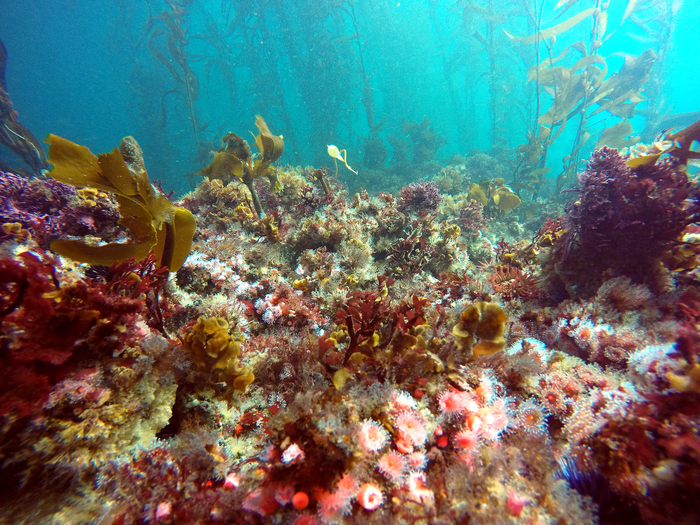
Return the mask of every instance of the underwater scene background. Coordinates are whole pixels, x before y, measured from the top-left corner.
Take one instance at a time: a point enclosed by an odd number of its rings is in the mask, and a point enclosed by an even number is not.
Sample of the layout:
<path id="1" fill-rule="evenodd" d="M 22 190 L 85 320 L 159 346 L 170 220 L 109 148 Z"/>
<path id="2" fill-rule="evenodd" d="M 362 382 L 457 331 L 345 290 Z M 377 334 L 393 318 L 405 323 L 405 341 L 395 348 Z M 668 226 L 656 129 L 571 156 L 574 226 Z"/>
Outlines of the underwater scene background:
<path id="1" fill-rule="evenodd" d="M 0 17 L 0 523 L 103 524 L 151 523 L 670 524 L 700 524 L 700 289 L 700 110 L 697 97 L 700 3 L 689 0 L 395 0 L 62 2 L 5 2 Z"/>

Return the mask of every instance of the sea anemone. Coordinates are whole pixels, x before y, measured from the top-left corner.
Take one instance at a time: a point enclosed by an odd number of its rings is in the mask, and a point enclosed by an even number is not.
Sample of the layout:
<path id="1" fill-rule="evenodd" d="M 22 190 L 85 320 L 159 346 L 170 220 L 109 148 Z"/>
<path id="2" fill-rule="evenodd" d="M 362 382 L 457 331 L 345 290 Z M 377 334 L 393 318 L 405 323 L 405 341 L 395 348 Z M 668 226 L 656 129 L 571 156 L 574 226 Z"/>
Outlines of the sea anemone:
<path id="1" fill-rule="evenodd" d="M 407 470 L 407 463 L 405 457 L 396 451 L 391 451 L 381 456 L 377 463 L 377 468 L 386 478 L 395 483 L 401 480 Z"/>
<path id="2" fill-rule="evenodd" d="M 407 459 L 409 464 L 412 469 L 417 470 L 422 470 L 426 467 L 428 459 L 425 453 L 421 451 L 417 451 L 407 455 Z"/>
<path id="3" fill-rule="evenodd" d="M 546 420 L 547 415 L 546 408 L 536 400 L 530 399 L 520 405 L 516 419 L 516 423 L 518 427 L 529 433 L 536 434 L 543 434 L 546 430 L 547 427 Z"/>
<path id="4" fill-rule="evenodd" d="M 490 441 L 497 439 L 501 432 L 502 432 L 508 427 L 509 417 L 505 399 L 498 399 L 492 406 L 487 409 L 485 413 L 481 418 L 481 424 L 479 430 L 480 433 L 483 438 Z"/>
<path id="5" fill-rule="evenodd" d="M 373 511 L 383 504 L 383 496 L 381 491 L 377 485 L 373 483 L 365 483 L 360 487 L 357 499 L 360 505 L 367 511 Z"/>
<path id="6" fill-rule="evenodd" d="M 284 452 L 282 455 L 282 463 L 291 463 L 303 461 L 305 455 L 302 449 L 296 444 L 291 444 Z"/>
<path id="7" fill-rule="evenodd" d="M 475 392 L 481 402 L 489 404 L 494 398 L 495 396 L 495 385 L 496 381 L 492 375 L 485 371 L 480 379 L 479 386 L 476 388 Z"/>
<path id="8" fill-rule="evenodd" d="M 350 501 L 341 494 L 324 491 L 317 496 L 318 504 L 318 516 L 322 523 L 326 524 L 337 523 L 342 517 L 350 512 Z"/>
<path id="9" fill-rule="evenodd" d="M 394 426 L 398 430 L 400 439 L 404 440 L 415 446 L 422 446 L 426 441 L 428 433 L 423 419 L 416 411 L 403 411 L 396 419 Z"/>
<path id="10" fill-rule="evenodd" d="M 388 442 L 389 436 L 388 432 L 378 423 L 372 420 L 364 420 L 359 426 L 357 433 L 358 441 L 361 448 L 368 452 L 376 452 L 385 447 Z"/>
<path id="11" fill-rule="evenodd" d="M 416 402 L 411 395 L 406 392 L 402 391 L 394 390 L 392 393 L 392 399 L 394 407 L 397 410 L 403 411 L 404 410 L 410 410 L 416 408 Z"/>
<path id="12" fill-rule="evenodd" d="M 475 453 L 478 449 L 482 441 L 479 431 L 465 428 L 455 434 L 453 441 L 455 446 L 456 447 L 464 452 Z"/>
<path id="13" fill-rule="evenodd" d="M 552 414 L 558 417 L 564 416 L 568 410 L 568 404 L 565 396 L 561 389 L 550 386 L 541 391 L 540 398 L 543 406 Z"/>
<path id="14" fill-rule="evenodd" d="M 478 412 L 479 406 L 473 394 L 466 392 L 460 392 L 451 390 L 441 393 L 438 399 L 438 406 L 443 413 L 450 416 L 467 412 Z"/>
<path id="15" fill-rule="evenodd" d="M 292 485 L 284 484 L 277 487 L 274 497 L 277 502 L 282 506 L 284 506 L 292 502 L 295 493 Z"/>
<path id="16" fill-rule="evenodd" d="M 356 496 L 358 490 L 359 484 L 356 478 L 352 475 L 346 472 L 337 483 L 335 493 L 340 497 L 344 497 L 349 501 Z"/>
<path id="17" fill-rule="evenodd" d="M 432 490 L 428 489 L 426 486 L 426 477 L 424 473 L 420 472 L 412 472 L 409 476 L 407 483 L 410 497 L 415 501 L 423 505 L 432 504 L 435 496 Z"/>
<path id="18" fill-rule="evenodd" d="M 500 294 L 505 301 L 510 301 L 514 299 L 527 300 L 536 299 L 540 293 L 538 288 L 539 280 L 533 275 L 518 268 L 509 266 L 505 267 L 499 265 L 491 276 L 490 281 L 495 293 Z"/>

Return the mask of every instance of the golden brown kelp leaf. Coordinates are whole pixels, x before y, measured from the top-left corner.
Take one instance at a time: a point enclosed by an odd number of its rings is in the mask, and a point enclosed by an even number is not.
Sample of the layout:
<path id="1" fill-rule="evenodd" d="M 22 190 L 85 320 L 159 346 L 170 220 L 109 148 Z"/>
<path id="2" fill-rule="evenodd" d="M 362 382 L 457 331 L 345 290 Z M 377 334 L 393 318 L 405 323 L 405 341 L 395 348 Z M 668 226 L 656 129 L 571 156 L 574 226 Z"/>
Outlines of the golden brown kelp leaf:
<path id="1" fill-rule="evenodd" d="M 547 70 L 553 69 L 554 64 L 566 56 L 570 50 L 575 48 L 575 44 L 564 49 L 560 55 L 555 58 L 545 58 L 540 64 L 531 67 L 528 71 L 528 80 L 532 81 L 539 80 L 539 84 L 545 84 L 542 79 L 543 75 L 547 75 Z M 569 69 L 565 67 L 562 69 Z"/>
<path id="2" fill-rule="evenodd" d="M 628 121 L 622 121 L 604 130 L 601 135 L 596 144 L 596 148 L 608 145 L 606 146 L 619 149 L 631 146 L 640 141 L 640 137 L 624 138 L 634 133 L 632 126 Z"/>
<path id="3" fill-rule="evenodd" d="M 284 151 L 284 144 L 283 137 L 272 134 L 264 120 L 260 115 L 257 114 L 255 124 L 259 131 L 259 134 L 255 140 L 256 147 L 260 150 L 263 160 L 269 164 L 279 159 Z"/>
<path id="4" fill-rule="evenodd" d="M 551 106 L 547 112 L 540 116 L 538 122 L 541 124 L 552 124 L 567 119 L 569 115 L 577 106 L 584 97 L 586 93 L 586 89 L 584 79 L 580 74 L 573 77 L 571 77 L 559 95 L 555 96 Z"/>
<path id="5" fill-rule="evenodd" d="M 672 141 L 672 145 L 662 152 L 634 158 L 627 161 L 626 163 L 630 168 L 634 168 L 648 164 L 655 164 L 662 155 L 668 154 L 677 158 L 680 164 L 687 165 L 688 160 L 700 158 L 700 151 L 696 151 L 691 149 L 693 143 L 696 141 L 700 142 L 700 120 L 673 134 L 667 136 L 668 140 Z"/>
<path id="6" fill-rule="evenodd" d="M 600 78 L 605 78 L 607 71 L 607 64 L 606 60 L 602 57 L 594 54 L 583 57 L 572 66 L 568 71 L 572 74 L 581 69 L 587 68 L 594 64 L 602 64 L 603 69 L 596 69 L 597 75 Z"/>
<path id="7" fill-rule="evenodd" d="M 580 59 L 570 68 L 559 66 L 531 71 L 530 75 L 537 75 L 540 86 L 552 86 L 557 88 L 558 92 L 544 88 L 554 99 L 548 111 L 539 118 L 540 124 L 549 124 L 562 123 L 559 133 L 563 132 L 567 120 L 572 117 L 572 113 L 584 98 L 587 92 L 589 82 L 600 82 L 607 72 L 607 64 L 604 58 L 597 55 L 590 55 Z M 595 64 L 602 64 L 602 70 Z M 580 70 L 584 72 L 576 73 Z"/>
<path id="8" fill-rule="evenodd" d="M 478 202 L 482 203 L 484 206 L 487 205 L 489 200 L 484 190 L 480 185 L 476 183 L 472 183 L 469 189 L 468 196 L 469 199 Z"/>
<path id="9" fill-rule="evenodd" d="M 600 11 L 595 8 L 589 8 L 574 16 L 550 28 L 542 30 L 535 34 L 527 37 L 519 37 L 504 31 L 507 36 L 512 39 L 527 44 L 535 43 L 540 40 L 546 40 L 559 35 L 572 28 L 590 16 L 596 14 Z"/>
<path id="10" fill-rule="evenodd" d="M 223 137 L 222 141 L 225 145 L 225 151 L 238 158 L 242 162 L 247 165 L 251 165 L 252 153 L 248 144 L 243 138 L 233 133 L 229 132 Z"/>
<path id="11" fill-rule="evenodd" d="M 628 3 L 624 13 L 618 25 L 605 39 L 606 42 L 623 24 L 629 17 L 635 9 L 637 0 L 628 0 Z"/>
<path id="12" fill-rule="evenodd" d="M 618 112 L 628 114 L 628 109 L 623 110 L 615 107 L 629 101 L 632 105 L 632 109 L 643 99 L 639 93 L 649 78 L 656 59 L 656 54 L 651 48 L 638 56 L 625 55 L 625 62 L 618 72 L 614 74 L 602 83 L 598 89 L 598 93 L 592 103 L 598 103 L 602 99 L 609 99 L 608 103 L 601 103 L 601 107 L 596 110 L 591 116 L 603 111 L 608 111 L 618 116 Z"/>
<path id="13" fill-rule="evenodd" d="M 700 153 L 690 149 L 694 141 L 700 141 L 700 121 L 698 121 L 680 131 L 669 136 L 668 138 L 674 142 L 674 146 L 677 148 L 673 154 L 679 159 L 682 164 L 687 164 L 688 160 L 700 158 Z"/>
<path id="14" fill-rule="evenodd" d="M 183 347 L 188 353 L 191 361 L 195 367 L 208 375 L 209 382 L 213 384 L 223 384 L 228 389 L 222 394 L 230 405 L 232 396 L 234 391 L 245 392 L 247 386 L 254 381 L 254 374 L 249 368 L 240 364 L 240 348 L 237 341 L 231 335 L 228 322 L 222 318 L 208 318 L 200 316 L 195 325 L 190 328 L 183 338 Z"/>
<path id="15" fill-rule="evenodd" d="M 221 151 L 216 153 L 215 157 L 208 166 L 201 170 L 200 175 L 213 179 L 220 179 L 226 186 L 232 179 L 232 175 L 241 179 L 243 175 L 242 168 L 242 163 L 240 159 L 225 151 Z"/>
<path id="16" fill-rule="evenodd" d="M 144 167 L 140 148 L 133 138 L 127 137 L 122 142 L 122 148 L 133 171 L 129 169 L 121 152 L 117 149 L 105 154 L 93 155 L 88 148 L 54 135 L 49 135 L 46 140 L 49 145 L 49 161 L 55 166 L 49 175 L 57 181 L 80 187 L 88 187 L 112 193 L 119 204 L 121 219 L 118 223 L 128 229 L 134 241 L 129 243 L 115 243 L 93 246 L 77 240 L 55 240 L 51 245 L 52 250 L 62 255 L 78 261 L 93 264 L 107 265 L 133 257 L 143 259 L 152 249 L 156 254 L 159 263 L 166 266 L 172 271 L 177 271 L 190 253 L 192 240 L 196 227 L 195 219 L 188 210 L 174 206 L 165 196 L 156 193 L 151 185 Z"/>
<path id="17" fill-rule="evenodd" d="M 245 140 L 236 134 L 229 132 L 222 139 L 223 145 L 221 150 L 217 152 L 210 165 L 203 169 L 200 174 L 209 178 L 222 180 L 226 184 L 230 183 L 232 175 L 243 181 L 247 173 L 253 172 L 252 154 L 250 148 Z"/>
<path id="18" fill-rule="evenodd" d="M 509 188 L 505 186 L 498 187 L 492 193 L 492 199 L 498 208 L 504 211 L 511 211 L 521 204 L 521 199 Z"/>
<path id="19" fill-rule="evenodd" d="M 263 118 L 259 114 L 255 119 L 259 133 L 255 138 L 255 143 L 261 154 L 261 159 L 252 160 L 252 155 L 247 142 L 236 134 L 229 133 L 222 139 L 224 145 L 214 158 L 211 164 L 201 171 L 199 175 L 220 179 L 227 183 L 231 181 L 231 175 L 235 176 L 247 186 L 251 194 L 254 207 L 259 216 L 263 218 L 264 214 L 253 183 L 254 179 L 265 176 L 271 177 L 274 190 L 279 182 L 274 173 L 275 168 L 269 167 L 271 163 L 279 159 L 284 150 L 284 144 L 282 136 L 276 136 L 271 133 Z"/>
<path id="20" fill-rule="evenodd" d="M 261 159 L 253 161 L 252 154 L 247 142 L 239 136 L 233 133 L 227 133 L 222 140 L 224 146 L 215 156 L 211 164 L 199 173 L 203 176 L 220 179 L 226 182 L 231 180 L 230 176 L 234 175 L 246 184 L 256 178 L 269 175 L 269 165 L 280 158 L 284 150 L 284 143 L 282 137 L 273 135 L 270 131 L 262 117 L 258 115 L 255 120 L 259 133 L 255 138 L 255 143 L 261 154 Z"/>
<path id="21" fill-rule="evenodd" d="M 594 14 L 595 20 L 594 32 L 596 35 L 596 40 L 593 44 L 593 50 L 597 49 L 601 45 L 601 41 L 603 38 L 607 30 L 607 26 L 608 14 L 607 10 L 603 9 Z"/>
<path id="22" fill-rule="evenodd" d="M 663 153 L 659 153 L 657 154 L 647 155 L 639 157 L 634 158 L 627 161 L 626 164 L 631 168 L 635 168 L 647 164 L 655 164 Z"/>
<path id="23" fill-rule="evenodd" d="M 644 100 L 642 96 L 634 90 L 630 90 L 616 98 L 606 101 L 600 104 L 599 108 L 590 114 L 590 118 L 605 111 L 620 118 L 627 119 L 634 117 L 636 105 L 643 100 Z"/>
<path id="24" fill-rule="evenodd" d="M 579 1 L 580 0 L 559 0 L 559 2 L 555 5 L 554 10 L 558 9 L 564 5 L 563 9 L 561 11 L 555 18 L 555 20 L 562 16 L 565 12 Z"/>

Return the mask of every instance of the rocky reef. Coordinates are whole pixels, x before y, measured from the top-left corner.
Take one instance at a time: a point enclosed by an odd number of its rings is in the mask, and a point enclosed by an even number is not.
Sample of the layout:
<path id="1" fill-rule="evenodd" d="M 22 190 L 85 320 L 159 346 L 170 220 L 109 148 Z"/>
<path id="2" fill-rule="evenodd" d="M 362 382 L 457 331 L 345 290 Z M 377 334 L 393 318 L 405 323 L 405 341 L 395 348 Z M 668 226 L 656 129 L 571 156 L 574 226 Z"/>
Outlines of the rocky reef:
<path id="1" fill-rule="evenodd" d="M 145 171 L 146 158 L 137 166 L 121 163 L 109 189 L 94 171 L 94 189 L 0 173 L 0 377 L 0 505 L 9 523 L 148 523 L 533 523 L 691 523 L 700 518 L 693 504 L 700 494 L 700 293 L 698 289 L 698 186 L 684 154 L 635 162 L 607 147 L 594 153 L 565 204 L 557 199 L 522 202 L 492 168 L 497 162 L 481 153 L 389 194 L 349 193 L 329 170 L 279 165 L 255 177 L 252 155 L 241 161 L 235 148 L 223 148 L 217 170 L 234 165 L 243 175 L 202 179 L 195 190 L 174 203 L 149 183 L 130 192 L 120 183 Z M 177 239 L 173 259 L 156 244 L 148 255 L 119 256 L 113 264 L 80 263 L 51 250 L 57 241 L 77 243 L 86 251 L 168 235 L 192 216 L 197 223 L 190 246 Z M 273 135 L 261 125 L 262 151 L 271 151 Z M 130 222 L 136 201 L 149 211 Z"/>

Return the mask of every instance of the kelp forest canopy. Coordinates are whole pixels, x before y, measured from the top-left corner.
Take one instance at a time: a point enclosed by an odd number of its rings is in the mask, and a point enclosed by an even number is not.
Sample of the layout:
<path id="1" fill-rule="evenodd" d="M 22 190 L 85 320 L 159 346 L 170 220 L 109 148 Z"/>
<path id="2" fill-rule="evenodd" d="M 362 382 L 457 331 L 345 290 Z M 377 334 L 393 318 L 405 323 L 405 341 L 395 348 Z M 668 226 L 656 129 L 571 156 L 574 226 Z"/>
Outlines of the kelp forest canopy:
<path id="1" fill-rule="evenodd" d="M 652 140 L 678 112 L 667 100 L 666 86 L 674 25 L 683 11 L 683 0 L 470 0 L 410 2 L 351 0 L 268 2 L 241 0 L 116 2 L 120 12 L 109 34 L 114 41 L 113 52 L 132 58 L 128 80 L 130 117 L 136 124 L 129 131 L 160 161 L 152 170 L 165 186 L 184 193 L 200 179 L 195 175 L 210 163 L 226 132 L 244 133 L 259 113 L 285 140 L 286 148 L 280 163 L 329 166 L 326 145 L 339 143 L 359 166 L 358 175 L 348 172 L 345 181 L 351 190 L 392 191 L 438 172 L 439 167 L 477 150 L 488 153 L 506 166 L 505 183 L 523 198 L 548 194 L 568 186 L 593 148 L 604 145 L 621 148 Z M 689 116 L 676 130 L 698 119 Z"/>

